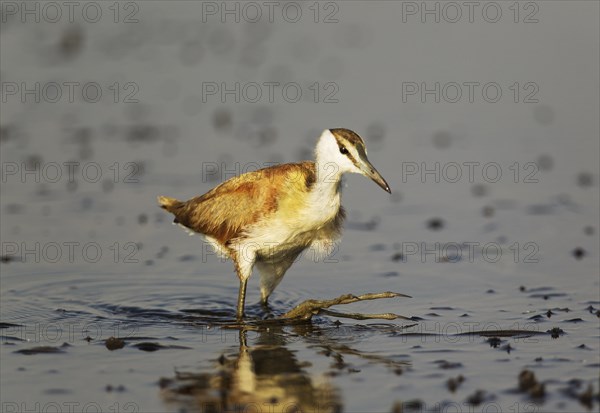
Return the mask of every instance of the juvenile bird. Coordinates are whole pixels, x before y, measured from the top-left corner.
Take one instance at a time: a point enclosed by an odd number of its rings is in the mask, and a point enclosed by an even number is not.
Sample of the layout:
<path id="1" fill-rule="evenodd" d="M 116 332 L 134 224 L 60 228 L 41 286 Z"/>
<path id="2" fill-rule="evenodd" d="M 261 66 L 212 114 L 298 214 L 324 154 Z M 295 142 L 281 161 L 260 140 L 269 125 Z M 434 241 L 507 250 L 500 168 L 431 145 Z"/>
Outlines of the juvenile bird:
<path id="1" fill-rule="evenodd" d="M 351 130 L 339 128 L 324 130 L 318 141 L 315 152 L 316 160 L 278 165 L 243 174 L 226 181 L 203 195 L 184 201 L 162 196 L 158 197 L 159 206 L 175 215 L 174 222 L 194 232 L 203 234 L 208 242 L 221 254 L 232 259 L 240 282 L 237 309 L 238 321 L 243 318 L 247 282 L 255 265 L 261 274 L 260 284 L 261 296 L 264 303 L 282 279 L 285 273 L 301 252 L 310 247 L 319 252 L 330 252 L 335 242 L 340 236 L 345 213 L 341 203 L 341 178 L 344 173 L 358 173 L 370 178 L 387 192 L 391 191 L 386 181 L 368 160 L 365 145 L 361 137 Z"/>

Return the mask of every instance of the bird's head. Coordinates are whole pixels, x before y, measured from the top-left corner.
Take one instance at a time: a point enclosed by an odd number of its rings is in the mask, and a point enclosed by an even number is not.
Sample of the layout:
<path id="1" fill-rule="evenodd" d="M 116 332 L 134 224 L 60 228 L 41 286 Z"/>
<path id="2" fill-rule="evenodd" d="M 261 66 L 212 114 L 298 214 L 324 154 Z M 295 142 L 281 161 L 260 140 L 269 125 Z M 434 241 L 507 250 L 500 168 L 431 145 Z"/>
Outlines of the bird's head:
<path id="1" fill-rule="evenodd" d="M 319 164 L 325 165 L 329 168 L 331 164 L 337 169 L 336 173 L 340 175 L 344 173 L 358 173 L 370 178 L 382 188 L 389 193 L 391 193 L 389 186 L 385 180 L 370 162 L 367 157 L 367 153 L 365 145 L 361 137 L 350 129 L 337 128 L 324 130 L 319 139 L 316 150 L 316 157 Z"/>

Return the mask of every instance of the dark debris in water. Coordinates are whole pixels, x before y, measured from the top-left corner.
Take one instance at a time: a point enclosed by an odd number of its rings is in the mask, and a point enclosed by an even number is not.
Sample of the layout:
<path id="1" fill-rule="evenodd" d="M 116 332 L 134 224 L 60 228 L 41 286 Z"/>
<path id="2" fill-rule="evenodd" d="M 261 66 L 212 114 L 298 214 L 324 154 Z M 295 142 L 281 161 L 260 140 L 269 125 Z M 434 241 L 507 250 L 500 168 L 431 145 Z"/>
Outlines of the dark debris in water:
<path id="1" fill-rule="evenodd" d="M 479 183 L 475 184 L 471 187 L 471 192 L 473 196 L 478 197 L 482 197 L 488 194 L 489 190 L 487 186 L 483 184 Z"/>
<path id="2" fill-rule="evenodd" d="M 405 258 L 404 254 L 403 254 L 399 252 L 397 253 L 396 253 L 391 257 L 392 261 L 396 262 L 400 261 L 405 262 Z"/>
<path id="3" fill-rule="evenodd" d="M 402 403 L 396 403 L 393 407 L 392 413 L 401 413 L 405 412 L 418 411 L 418 412 L 423 411 L 424 405 L 425 407 L 425 402 L 419 399 L 412 399 Z"/>
<path id="4" fill-rule="evenodd" d="M 370 251 L 376 252 L 381 251 L 385 251 L 387 247 L 386 244 L 380 243 L 375 243 L 377 244 L 372 244 L 369 248 Z"/>
<path id="5" fill-rule="evenodd" d="M 572 251 L 572 255 L 577 259 L 580 260 L 586 255 L 586 251 L 582 248 L 581 247 L 577 247 Z"/>
<path id="6" fill-rule="evenodd" d="M 148 352 L 154 352 L 159 350 L 174 349 L 191 349 L 190 347 L 175 345 L 162 345 L 158 343 L 152 342 L 140 342 L 142 343 L 137 343 L 132 346 L 140 350 Z"/>
<path id="7" fill-rule="evenodd" d="M 490 218 L 494 216 L 495 212 L 495 211 L 494 207 L 487 205 L 482 208 L 482 215 L 487 218 Z"/>
<path id="8" fill-rule="evenodd" d="M 0 256 L 0 263 L 7 264 L 9 263 L 18 261 L 14 256 L 10 255 L 4 255 Z M 1 326 L 0 328 L 2 328 Z"/>
<path id="9" fill-rule="evenodd" d="M 80 26 L 72 25 L 67 28 L 62 34 L 59 41 L 58 49 L 62 58 L 66 60 L 76 57 L 80 53 L 83 48 L 85 38 L 84 33 Z"/>
<path id="10" fill-rule="evenodd" d="M 528 297 L 535 298 L 541 298 L 545 300 L 547 300 L 551 298 L 555 298 L 564 297 L 568 295 L 565 293 L 533 293 L 535 294 L 530 294 L 530 296 Z"/>
<path id="11" fill-rule="evenodd" d="M 463 364 L 459 362 L 452 362 L 445 360 L 437 360 L 433 363 L 437 364 L 440 369 L 444 369 L 445 370 L 461 368 L 463 367 Z"/>
<path id="12" fill-rule="evenodd" d="M 495 398 L 495 396 L 487 394 L 484 390 L 477 390 L 471 395 L 466 398 L 465 403 L 469 405 L 476 406 L 480 405 L 483 403 L 492 402 Z"/>
<path id="13" fill-rule="evenodd" d="M 446 385 L 448 389 L 451 393 L 455 393 L 455 392 L 465 380 L 464 375 L 460 375 L 454 378 L 449 378 L 446 383 Z"/>
<path id="14" fill-rule="evenodd" d="M 549 333 L 553 339 L 556 339 L 565 334 L 564 330 L 561 329 L 557 327 L 555 327 L 547 331 L 547 333 Z"/>
<path id="15" fill-rule="evenodd" d="M 536 377 L 534 373 L 530 370 L 525 369 L 519 374 L 518 379 L 518 388 L 520 392 L 526 393 L 533 399 L 543 399 L 546 394 L 545 389 L 545 385 L 539 382 Z"/>
<path id="16" fill-rule="evenodd" d="M 547 154 L 543 154 L 538 157 L 538 158 L 536 163 L 540 170 L 544 171 L 548 171 L 552 169 L 554 165 L 554 161 L 553 157 Z"/>
<path id="17" fill-rule="evenodd" d="M 130 127 L 126 136 L 126 140 L 130 142 L 143 142 L 148 143 L 157 141 L 161 135 L 160 130 L 157 126 L 153 125 L 143 124 L 138 124 Z"/>
<path id="18" fill-rule="evenodd" d="M 20 324 L 16 324 L 4 322 L 0 322 L 0 329 L 10 328 L 17 327 L 24 327 L 24 326 Z"/>
<path id="19" fill-rule="evenodd" d="M 6 204 L 5 208 L 5 212 L 8 214 L 20 214 L 24 212 L 25 210 L 25 205 L 16 203 L 9 203 L 11 204 Z"/>
<path id="20" fill-rule="evenodd" d="M 505 337 L 524 338 L 536 335 L 544 335 L 545 333 L 536 330 L 516 329 L 504 329 L 500 330 L 478 330 L 456 334 L 459 336 L 473 335 L 485 337 Z"/>
<path id="21" fill-rule="evenodd" d="M 441 218 L 436 217 L 428 220 L 426 224 L 427 228 L 435 231 L 440 230 L 444 228 L 445 224 L 444 220 Z"/>
<path id="22" fill-rule="evenodd" d="M 583 380 L 575 378 L 568 381 L 568 387 L 561 389 L 560 392 L 565 396 L 571 399 L 577 400 L 585 407 L 590 410 L 593 408 L 594 402 L 600 403 L 600 390 L 594 395 L 594 386 L 590 383 L 586 389 L 582 391 L 582 389 L 585 384 Z"/>
<path id="23" fill-rule="evenodd" d="M 65 348 L 70 347 L 69 343 L 64 343 L 60 347 L 50 346 L 39 346 L 26 349 L 17 350 L 15 353 L 27 355 L 48 354 L 56 354 L 65 352 Z"/>
<path id="24" fill-rule="evenodd" d="M 213 126 L 218 132 L 227 133 L 231 131 L 233 124 L 233 116 L 230 110 L 224 108 L 220 108 L 215 111 L 213 115 Z"/>
<path id="25" fill-rule="evenodd" d="M 10 335 L 4 335 L 4 333 L 1 337 L 2 341 L 2 344 L 7 345 L 12 345 L 16 344 L 13 342 L 23 342 L 27 341 L 19 337 Z"/>
<path id="26" fill-rule="evenodd" d="M 528 206 L 527 207 L 527 214 L 534 215 L 550 215 L 555 214 L 556 210 L 556 206 L 552 204 L 533 204 Z"/>
<path id="27" fill-rule="evenodd" d="M 106 384 L 105 390 L 107 393 L 114 392 L 112 391 L 121 393 L 126 391 L 126 389 L 124 385 L 112 386 L 114 385 L 109 384 L 107 386 Z"/>
<path id="28" fill-rule="evenodd" d="M 125 341 L 122 339 L 111 336 L 105 341 L 105 345 L 107 349 L 111 351 L 123 348 L 125 345 Z"/>
<path id="29" fill-rule="evenodd" d="M 592 349 L 584 344 L 582 344 L 576 347 L 577 349 L 586 350 L 592 350 Z"/>
<path id="30" fill-rule="evenodd" d="M 577 182 L 578 186 L 583 187 L 589 187 L 593 186 L 593 180 L 594 182 L 593 174 L 592 174 L 588 172 L 580 172 L 577 176 Z"/>
<path id="31" fill-rule="evenodd" d="M 453 138 L 452 134 L 451 133 L 447 131 L 442 130 L 434 133 L 432 137 L 432 142 L 435 147 L 441 149 L 447 149 L 452 144 Z"/>
<path id="32" fill-rule="evenodd" d="M 498 348 L 502 342 L 502 340 L 498 337 L 489 337 L 487 341 L 492 348 Z"/>
<path id="33" fill-rule="evenodd" d="M 48 395 L 52 395 L 56 396 L 70 394 L 72 393 L 72 391 L 68 389 L 56 388 L 52 388 L 44 390 L 44 394 Z"/>
<path id="34" fill-rule="evenodd" d="M 364 222 L 353 221 L 349 221 L 345 226 L 349 229 L 363 231 L 371 231 L 375 230 L 378 226 L 380 222 L 380 218 L 378 217 L 374 217 L 369 220 Z"/>

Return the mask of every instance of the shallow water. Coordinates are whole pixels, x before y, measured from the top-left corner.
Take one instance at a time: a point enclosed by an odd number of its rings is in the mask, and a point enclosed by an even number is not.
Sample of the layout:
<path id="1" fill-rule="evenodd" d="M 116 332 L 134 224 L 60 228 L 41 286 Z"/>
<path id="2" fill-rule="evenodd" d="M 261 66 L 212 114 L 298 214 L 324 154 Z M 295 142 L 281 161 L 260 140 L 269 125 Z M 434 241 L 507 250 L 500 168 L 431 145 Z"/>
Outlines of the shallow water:
<path id="1" fill-rule="evenodd" d="M 598 141 L 598 3 L 537 2 L 539 23 L 524 26 L 505 19 L 493 26 L 484 21 L 432 24 L 411 20 L 399 25 L 401 4 L 380 1 L 377 8 L 358 2 L 337 3 L 339 23 L 221 23 L 215 19 L 199 25 L 200 2 L 138 3 L 137 24 L 114 24 L 112 17 L 95 24 L 23 23 L 13 15 L 2 26 L 1 82 L 99 82 L 107 98 L 97 103 L 60 101 L 35 103 L 3 94 L 0 143 L 2 166 L 1 226 L 0 377 L 2 411 L 295 411 L 594 411 L 599 407 L 600 327 Z M 370 159 L 392 186 L 391 197 L 363 177 L 348 177 L 343 200 L 349 214 L 343 239 L 331 257 L 318 259 L 308 254 L 292 266 L 267 308 L 260 306 L 257 277 L 250 278 L 246 326 L 233 323 L 238 284 L 230 262 L 222 262 L 199 237 L 187 237 L 155 203 L 156 194 L 187 198 L 204 192 L 223 179 L 270 162 L 295 161 L 309 156 L 320 129 L 339 126 L 351 127 L 365 137 Z M 338 102 L 223 102 L 212 96 L 202 103 L 202 83 L 255 82 L 336 83 Z M 315 316 L 311 323 L 285 324 L 270 321 L 306 299 L 392 290 L 412 296 L 335 307 L 336 312 L 398 313 L 412 320 L 381 321 Z M 510 99 L 494 104 L 480 100 L 450 104 L 401 99 L 401 82 L 498 82 Z M 513 103 L 508 86 L 529 81 L 539 85 L 538 103 Z M 109 84 L 135 82 L 139 103 L 114 102 Z M 482 174 L 484 166 L 495 163 L 503 174 L 496 180 Z M 80 162 L 70 180 L 68 161 Z M 452 179 L 457 164 L 464 175 Z M 465 162 L 475 166 L 473 181 Z M 62 176 L 52 178 L 57 164 Z"/>

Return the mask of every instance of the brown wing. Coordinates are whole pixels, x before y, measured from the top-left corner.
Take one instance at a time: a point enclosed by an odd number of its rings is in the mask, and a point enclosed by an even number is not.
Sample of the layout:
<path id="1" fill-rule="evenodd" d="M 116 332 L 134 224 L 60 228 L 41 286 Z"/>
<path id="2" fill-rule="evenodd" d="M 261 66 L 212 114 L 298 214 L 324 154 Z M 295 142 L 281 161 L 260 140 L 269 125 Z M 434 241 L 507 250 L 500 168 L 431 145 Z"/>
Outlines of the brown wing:
<path id="1" fill-rule="evenodd" d="M 239 237 L 248 227 L 276 211 L 279 199 L 293 191 L 308 191 L 315 180 L 315 167 L 313 162 L 301 162 L 303 163 L 279 165 L 244 174 L 230 179 L 203 195 L 172 205 L 167 209 L 175 215 L 175 221 L 197 232 L 205 234 L 217 239 L 222 245 L 227 245 L 230 240 Z"/>

